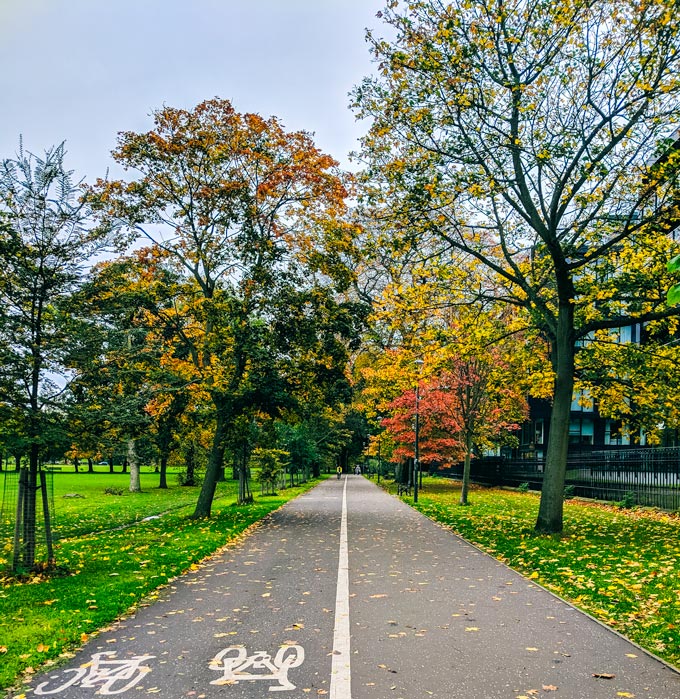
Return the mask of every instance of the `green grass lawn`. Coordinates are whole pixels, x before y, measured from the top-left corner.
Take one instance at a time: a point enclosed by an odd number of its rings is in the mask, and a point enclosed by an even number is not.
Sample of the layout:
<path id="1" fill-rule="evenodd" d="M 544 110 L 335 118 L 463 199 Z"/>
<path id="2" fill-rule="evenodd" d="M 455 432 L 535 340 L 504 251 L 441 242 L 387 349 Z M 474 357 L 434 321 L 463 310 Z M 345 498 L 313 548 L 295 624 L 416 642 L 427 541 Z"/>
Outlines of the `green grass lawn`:
<path id="1" fill-rule="evenodd" d="M 157 588 L 188 569 L 236 537 L 252 524 L 313 485 L 316 481 L 282 491 L 276 496 L 257 497 L 253 506 L 235 506 L 236 482 L 219 483 L 210 520 L 190 520 L 198 494 L 198 488 L 179 487 L 172 478 L 169 490 L 157 490 L 158 474 L 142 474 L 143 493 L 106 496 L 104 488 L 127 488 L 130 477 L 123 474 L 76 474 L 56 473 L 54 479 L 56 559 L 65 574 L 58 576 L 31 575 L 19 581 L 5 573 L 11 555 L 10 520 L 1 523 L 0 536 L 0 688 L 9 688 L 24 673 L 30 674 L 45 663 L 53 663 L 66 656 L 91 634 L 144 600 L 153 599 Z M 66 493 L 79 493 L 84 498 L 63 498 Z"/>
<path id="2" fill-rule="evenodd" d="M 448 526 L 463 537 L 675 666 L 680 666 L 680 516 L 646 509 L 623 510 L 615 506 L 571 500 L 565 503 L 564 533 L 558 536 L 538 535 L 533 530 L 538 511 L 539 495 L 473 487 L 468 507 L 459 506 L 460 484 L 445 479 L 427 478 L 419 495 L 418 509 L 429 517 Z M 387 488 L 396 493 L 396 485 L 389 484 Z"/>

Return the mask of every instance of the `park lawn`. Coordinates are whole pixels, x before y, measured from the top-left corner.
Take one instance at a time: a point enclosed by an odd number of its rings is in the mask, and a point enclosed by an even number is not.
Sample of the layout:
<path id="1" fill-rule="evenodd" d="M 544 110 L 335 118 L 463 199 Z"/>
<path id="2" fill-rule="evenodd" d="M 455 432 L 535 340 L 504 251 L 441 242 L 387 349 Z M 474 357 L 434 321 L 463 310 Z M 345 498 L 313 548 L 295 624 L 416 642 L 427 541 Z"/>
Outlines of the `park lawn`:
<path id="1" fill-rule="evenodd" d="M 92 634 L 135 607 L 157 597 L 157 589 L 233 540 L 252 524 L 317 483 L 313 481 L 282 491 L 276 496 L 256 497 L 254 505 L 239 506 L 235 504 L 236 482 L 219 484 L 211 519 L 190 520 L 199 489 L 174 486 L 166 491 L 150 490 L 139 494 L 103 495 L 104 488 L 122 487 L 113 483 L 110 475 L 79 474 L 59 483 L 64 473 L 54 476 L 58 540 L 55 551 L 58 565 L 64 574 L 49 576 L 36 574 L 19 581 L 0 572 L 0 688 L 8 688 L 19 680 L 22 673 L 31 674 L 46 663 L 51 664 L 67 656 Z M 80 492 L 85 498 L 59 499 L 64 486 L 69 493 Z M 88 526 L 96 533 L 85 535 Z M 162 513 L 158 518 L 145 519 Z"/>
<path id="2" fill-rule="evenodd" d="M 539 494 L 473 487 L 466 507 L 458 505 L 461 484 L 442 478 L 426 478 L 416 508 L 432 519 L 448 526 L 464 538 L 673 665 L 680 668 L 680 515 L 645 509 L 622 509 L 616 506 L 571 499 L 565 503 L 564 532 L 560 535 L 538 535 L 533 529 L 538 512 Z M 396 485 L 390 485 L 389 489 L 396 493 Z"/>

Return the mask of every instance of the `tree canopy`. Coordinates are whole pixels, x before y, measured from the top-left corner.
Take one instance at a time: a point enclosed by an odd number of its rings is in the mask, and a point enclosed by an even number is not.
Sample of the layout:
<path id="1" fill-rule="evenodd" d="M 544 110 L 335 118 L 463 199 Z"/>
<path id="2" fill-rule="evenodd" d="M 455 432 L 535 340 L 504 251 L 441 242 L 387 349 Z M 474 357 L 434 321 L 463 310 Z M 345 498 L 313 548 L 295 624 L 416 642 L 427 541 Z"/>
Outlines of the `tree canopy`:
<path id="1" fill-rule="evenodd" d="M 526 2 L 414 0 L 406 3 L 390 2 L 383 16 L 395 38 L 384 41 L 369 35 L 379 71 L 356 88 L 354 97 L 359 116 L 373 120 L 361 154 L 365 161 L 364 200 L 405 244 L 456 259 L 454 264 L 474 271 L 475 286 L 468 289 L 470 299 L 502 301 L 523 310 L 528 322 L 549 341 L 554 378 L 552 418 L 544 484 L 537 528 L 545 532 L 562 530 L 562 498 L 577 350 L 598 331 L 667 318 L 679 312 L 664 303 L 670 283 L 665 264 L 678 247 L 667 233 L 677 222 L 677 153 L 668 151 L 678 122 L 680 32 L 670 5 L 662 1 L 576 0 L 532 3 Z"/>

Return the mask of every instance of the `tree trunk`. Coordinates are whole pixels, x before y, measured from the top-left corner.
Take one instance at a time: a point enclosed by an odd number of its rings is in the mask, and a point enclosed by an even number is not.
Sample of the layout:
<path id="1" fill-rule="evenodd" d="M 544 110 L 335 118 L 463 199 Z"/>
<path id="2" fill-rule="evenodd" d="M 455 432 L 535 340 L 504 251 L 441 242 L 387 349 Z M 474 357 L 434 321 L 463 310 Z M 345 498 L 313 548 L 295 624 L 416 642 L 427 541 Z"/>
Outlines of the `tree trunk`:
<path id="1" fill-rule="evenodd" d="M 468 496 L 470 480 L 471 458 L 471 454 L 472 446 L 470 437 L 466 435 L 465 444 L 465 448 L 464 467 L 463 476 L 460 499 L 459 502 L 460 505 L 468 505 Z"/>
<path id="2" fill-rule="evenodd" d="M 76 456 L 73 461 L 74 465 L 74 473 L 79 473 L 79 460 Z"/>
<path id="3" fill-rule="evenodd" d="M 136 450 L 135 439 L 129 439 L 127 443 L 127 457 L 126 461 L 129 465 L 130 475 L 129 492 L 142 492 L 140 480 L 140 470 Z"/>
<path id="4" fill-rule="evenodd" d="M 575 351 L 573 336 L 573 312 L 560 309 L 557 338 L 551 347 L 555 374 L 555 386 L 547 448 L 545 470 L 538 516 L 535 529 L 543 533 L 561 533 L 563 525 L 564 488 L 569 440 L 570 411 L 573 398 Z"/>
<path id="5" fill-rule="evenodd" d="M 253 502 L 253 496 L 249 484 L 249 477 L 247 444 L 244 440 L 242 452 L 242 458 L 239 470 L 239 479 L 238 504 L 249 504 Z"/>
<path id="6" fill-rule="evenodd" d="M 88 459 L 88 473 L 94 473 L 94 463 L 92 458 L 90 456 Z"/>
<path id="7" fill-rule="evenodd" d="M 192 440 L 187 449 L 185 457 L 186 475 L 183 485 L 188 486 L 195 486 L 195 446 Z"/>
<path id="8" fill-rule="evenodd" d="M 159 489 L 168 489 L 167 480 L 167 471 L 168 455 L 163 453 L 160 457 L 160 466 L 159 485 Z"/>
<path id="9" fill-rule="evenodd" d="M 224 460 L 225 442 L 227 430 L 227 408 L 226 401 L 217 397 L 212 397 L 216 410 L 216 427 L 211 450 L 202 487 L 197 502 L 192 518 L 207 518 L 211 516 L 211 510 L 216 487 L 222 468 Z"/>
<path id="10" fill-rule="evenodd" d="M 39 452 L 39 446 L 37 436 L 34 436 L 30 449 L 29 466 L 26 483 L 26 490 L 24 494 L 23 521 L 23 543 L 24 547 L 22 561 L 24 568 L 31 569 L 35 564 L 36 534 L 36 523 L 37 516 L 36 507 L 38 484 Z"/>

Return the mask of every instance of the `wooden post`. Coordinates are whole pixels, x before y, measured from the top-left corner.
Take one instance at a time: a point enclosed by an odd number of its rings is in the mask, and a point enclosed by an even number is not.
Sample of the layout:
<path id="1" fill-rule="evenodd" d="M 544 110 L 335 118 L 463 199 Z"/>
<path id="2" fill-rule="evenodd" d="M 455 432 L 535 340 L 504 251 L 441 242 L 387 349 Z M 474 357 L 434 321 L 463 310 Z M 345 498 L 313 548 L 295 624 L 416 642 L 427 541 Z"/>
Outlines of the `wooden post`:
<path id="1" fill-rule="evenodd" d="M 46 476 L 45 472 L 42 469 L 39 473 L 40 479 L 40 485 L 42 492 L 42 502 L 45 528 L 47 552 L 48 556 L 48 567 L 53 568 L 56 562 L 54 557 L 51 524 L 51 520 L 49 508 L 49 500 L 47 491 Z"/>
<path id="2" fill-rule="evenodd" d="M 23 468 L 19 474 L 18 495 L 17 500 L 13 550 L 13 564 L 12 569 L 15 573 L 18 570 L 21 550 L 21 533 L 23 526 L 23 518 L 25 494 L 27 475 L 27 471 Z"/>

